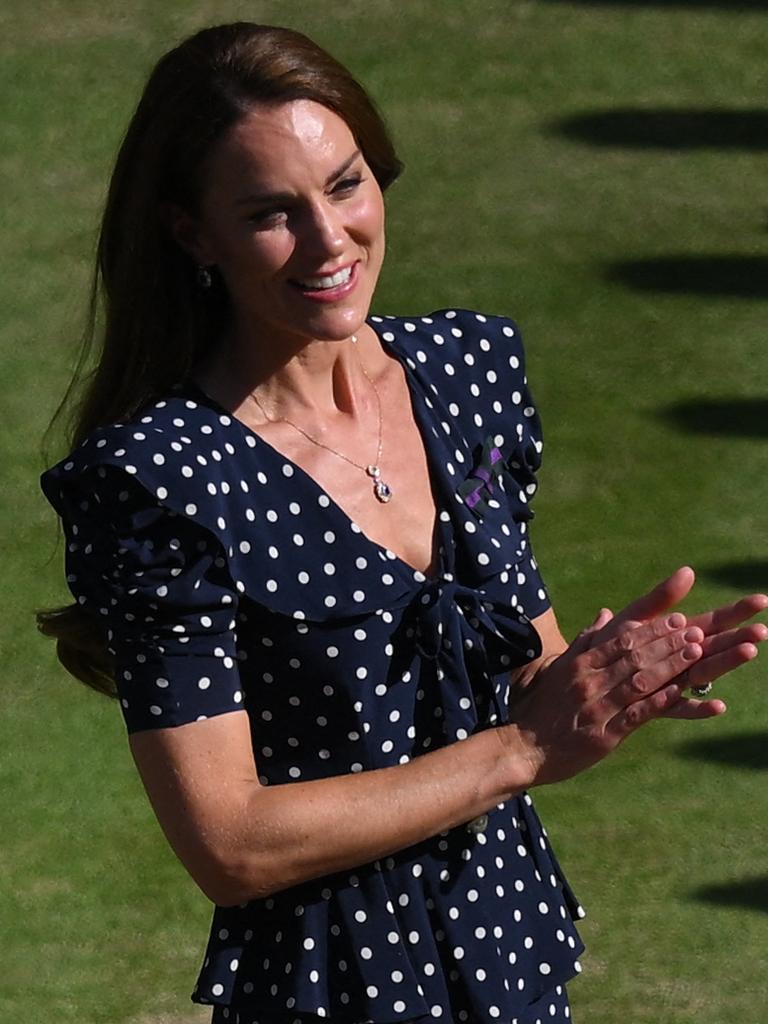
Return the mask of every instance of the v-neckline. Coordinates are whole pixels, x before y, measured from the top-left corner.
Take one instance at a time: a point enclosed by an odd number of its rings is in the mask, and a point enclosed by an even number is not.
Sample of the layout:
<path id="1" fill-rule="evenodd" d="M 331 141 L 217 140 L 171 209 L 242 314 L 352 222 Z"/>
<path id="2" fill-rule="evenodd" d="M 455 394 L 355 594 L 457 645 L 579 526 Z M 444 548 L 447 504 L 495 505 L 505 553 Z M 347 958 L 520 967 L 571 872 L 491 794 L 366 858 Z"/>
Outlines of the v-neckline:
<path id="1" fill-rule="evenodd" d="M 371 538 L 349 514 L 310 473 L 251 428 L 242 420 L 223 406 L 194 381 L 187 381 L 183 387 L 193 391 L 216 411 L 229 417 L 232 422 L 237 424 L 244 436 L 252 438 L 257 446 L 261 446 L 274 458 L 291 467 L 294 475 L 326 497 L 332 509 L 372 547 L 388 560 L 400 566 L 401 570 L 417 582 L 437 581 L 453 570 L 450 557 L 452 541 L 447 528 L 451 520 L 446 498 L 451 496 L 445 489 L 450 487 L 438 458 L 430 445 L 429 427 L 424 414 L 424 395 L 417 391 L 418 385 L 405 357 L 398 349 L 395 331 L 393 341 L 385 340 L 370 315 L 365 322 L 374 332 L 381 346 L 395 357 L 403 372 L 411 403 L 411 410 L 422 441 L 435 500 L 436 515 L 433 533 L 437 540 L 437 565 L 429 571 L 419 570 L 393 550 Z"/>

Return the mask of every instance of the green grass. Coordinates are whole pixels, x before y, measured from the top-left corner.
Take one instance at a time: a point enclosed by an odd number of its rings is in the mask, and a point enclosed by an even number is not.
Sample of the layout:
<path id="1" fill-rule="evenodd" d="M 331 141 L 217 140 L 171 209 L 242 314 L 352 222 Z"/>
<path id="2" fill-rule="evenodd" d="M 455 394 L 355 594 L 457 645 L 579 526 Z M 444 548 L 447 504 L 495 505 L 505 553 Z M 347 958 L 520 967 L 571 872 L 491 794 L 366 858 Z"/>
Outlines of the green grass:
<path id="1" fill-rule="evenodd" d="M 69 682 L 32 626 L 31 610 L 64 597 L 53 516 L 37 492 L 40 437 L 66 381 L 82 319 L 98 211 L 114 150 L 151 61 L 178 38 L 201 25 L 240 17 L 301 27 L 351 65 L 376 95 L 392 123 L 408 172 L 389 194 L 389 256 L 376 307 L 404 313 L 457 304 L 515 315 L 528 338 L 530 373 L 546 425 L 547 452 L 536 520 L 537 551 L 567 633 L 577 631 L 602 603 L 617 607 L 677 565 L 688 561 L 702 571 L 694 607 L 727 600 L 737 593 L 706 573 L 723 562 L 763 562 L 768 489 L 763 439 L 682 433 L 662 413 L 679 401 L 765 395 L 765 305 L 757 300 L 633 291 L 607 279 L 613 262 L 686 254 L 763 254 L 768 247 L 764 195 L 767 153 L 594 147 L 564 139 L 552 126 L 566 116 L 618 108 L 746 108 L 764 105 L 765 16 L 721 7 L 568 4 L 529 0 L 370 0 L 328 4 L 253 2 L 98 3 L 8 0 L 0 14 L 0 171 L 4 268 L 0 280 L 2 459 L 6 497 L 0 513 L 5 561 L 0 757 L 4 881 L 2 1019 L 82 1024 L 199 1020 L 186 999 L 205 942 L 208 908 L 167 850 L 133 771 L 117 708 Z M 574 885 L 587 906 L 585 974 L 572 988 L 576 1023 L 761 1024 L 768 953 L 765 757 L 752 768 L 716 756 L 729 738 L 767 736 L 763 670 L 755 664 L 721 687 L 732 703 L 729 717 L 708 724 L 654 724 L 592 773 L 539 794 L 538 803 Z"/>

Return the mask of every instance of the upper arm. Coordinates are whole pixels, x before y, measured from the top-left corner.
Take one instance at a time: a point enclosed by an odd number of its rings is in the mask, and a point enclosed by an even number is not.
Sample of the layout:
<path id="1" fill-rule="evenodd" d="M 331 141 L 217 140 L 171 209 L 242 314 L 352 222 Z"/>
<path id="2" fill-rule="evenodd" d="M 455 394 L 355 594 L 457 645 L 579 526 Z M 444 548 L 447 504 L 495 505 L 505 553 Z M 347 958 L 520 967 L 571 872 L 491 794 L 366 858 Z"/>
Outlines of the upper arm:
<path id="1" fill-rule="evenodd" d="M 248 800 L 259 784 L 252 748 L 248 717 L 242 710 L 172 728 L 163 728 L 134 732 L 130 738 L 131 751 L 156 816 L 172 848 L 192 877 L 209 898 L 220 904 L 231 902 L 233 862 L 232 851 L 238 848 L 238 822 L 244 822 Z"/>
<path id="2" fill-rule="evenodd" d="M 109 465 L 92 467 L 81 473 L 54 477 L 48 483 L 48 494 L 62 517 L 68 541 L 66 559 L 68 584 L 83 613 L 91 618 L 94 630 L 102 633 L 112 660 L 114 677 L 129 732 L 177 726 L 241 709 L 243 697 L 240 681 L 236 632 L 239 598 L 221 541 L 201 524 L 173 512 L 123 469 Z"/>
<path id="3" fill-rule="evenodd" d="M 67 537 L 67 578 L 75 599 L 105 639 L 134 758 L 161 825 L 182 862 L 208 895 L 221 902 L 221 880 L 231 826 L 246 795 L 259 786 L 240 680 L 236 630 L 239 600 L 220 541 L 200 524 L 172 512 L 126 472 L 114 466 L 98 466 L 70 476 L 58 474 L 48 482 L 48 493 L 62 517 Z"/>

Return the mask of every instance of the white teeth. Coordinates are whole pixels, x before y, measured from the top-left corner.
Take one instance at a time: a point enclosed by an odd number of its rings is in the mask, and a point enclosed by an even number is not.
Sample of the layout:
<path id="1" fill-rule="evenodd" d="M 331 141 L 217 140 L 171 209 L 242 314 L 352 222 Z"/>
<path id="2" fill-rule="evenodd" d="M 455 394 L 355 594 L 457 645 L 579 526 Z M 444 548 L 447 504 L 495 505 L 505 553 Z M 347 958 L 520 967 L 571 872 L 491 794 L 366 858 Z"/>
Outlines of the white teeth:
<path id="1" fill-rule="evenodd" d="M 352 267 L 347 268 L 329 276 L 309 278 L 298 282 L 302 287 L 314 290 L 329 289 L 345 283 L 350 279 L 352 271 Z"/>

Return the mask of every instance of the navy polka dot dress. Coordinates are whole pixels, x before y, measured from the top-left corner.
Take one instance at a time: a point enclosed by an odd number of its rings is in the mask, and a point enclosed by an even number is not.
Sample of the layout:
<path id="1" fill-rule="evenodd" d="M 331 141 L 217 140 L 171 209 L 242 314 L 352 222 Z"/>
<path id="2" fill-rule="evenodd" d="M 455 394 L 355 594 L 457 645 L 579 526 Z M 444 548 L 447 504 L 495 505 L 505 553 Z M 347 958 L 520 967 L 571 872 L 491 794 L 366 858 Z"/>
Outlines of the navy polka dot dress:
<path id="1" fill-rule="evenodd" d="M 242 708 L 248 715 L 261 784 L 278 785 L 397 765 L 508 719 L 509 671 L 537 656 L 542 648 L 530 620 L 550 607 L 526 534 L 541 447 L 538 422 L 526 384 L 521 343 L 515 324 L 503 318 L 450 309 L 419 318 L 370 317 L 369 323 L 404 368 L 429 459 L 439 508 L 440 568 L 429 578 L 369 539 L 311 477 L 193 386 L 186 384 L 127 423 L 99 429 L 69 458 L 43 475 L 44 492 L 65 521 L 68 581 L 75 598 L 105 629 L 128 731 L 176 726 Z M 570 1016 L 563 984 L 579 970 L 580 941 L 573 922 L 582 913 L 565 881 L 528 795 L 493 808 L 487 816 L 349 872 L 326 876 L 241 906 L 216 909 L 205 961 L 192 999 L 214 1007 L 214 1022 L 285 1024 L 313 1022 L 507 1022 L 565 1021 Z"/>

